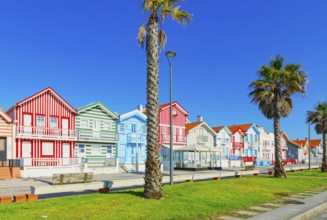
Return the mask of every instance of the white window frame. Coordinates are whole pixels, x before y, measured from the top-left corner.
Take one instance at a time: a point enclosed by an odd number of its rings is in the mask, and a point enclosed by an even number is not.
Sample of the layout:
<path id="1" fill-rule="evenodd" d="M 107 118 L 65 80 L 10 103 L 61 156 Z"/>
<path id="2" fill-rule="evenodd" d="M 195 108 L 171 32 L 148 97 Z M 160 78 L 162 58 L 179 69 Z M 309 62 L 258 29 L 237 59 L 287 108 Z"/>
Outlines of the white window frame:
<path id="1" fill-rule="evenodd" d="M 80 119 L 80 127 L 83 128 L 88 128 L 89 121 L 86 119 Z"/>
<path id="2" fill-rule="evenodd" d="M 58 128 L 58 121 L 59 121 L 57 117 L 50 117 L 50 128 Z M 57 120 L 56 121 L 55 127 L 54 125 L 53 121 L 54 123 L 53 119 Z"/>
<path id="3" fill-rule="evenodd" d="M 91 154 L 94 155 L 101 155 L 102 153 L 102 146 L 100 145 L 92 145 L 91 150 Z"/>
<path id="4" fill-rule="evenodd" d="M 54 143 L 52 142 L 42 142 L 42 156 L 53 156 L 54 154 Z"/>
<path id="5" fill-rule="evenodd" d="M 119 127 L 120 127 L 119 130 L 120 128 L 120 132 L 125 132 L 125 123 L 121 123 Z"/>
<path id="6" fill-rule="evenodd" d="M 45 116 L 39 115 L 37 115 L 36 118 L 36 127 L 45 127 Z M 43 122 L 44 123 L 40 126 L 39 122 L 40 124 L 40 120 L 38 119 L 44 119 L 42 120 Z"/>
<path id="7" fill-rule="evenodd" d="M 103 130 L 105 130 L 110 131 L 111 129 L 111 123 L 108 121 L 103 121 Z"/>

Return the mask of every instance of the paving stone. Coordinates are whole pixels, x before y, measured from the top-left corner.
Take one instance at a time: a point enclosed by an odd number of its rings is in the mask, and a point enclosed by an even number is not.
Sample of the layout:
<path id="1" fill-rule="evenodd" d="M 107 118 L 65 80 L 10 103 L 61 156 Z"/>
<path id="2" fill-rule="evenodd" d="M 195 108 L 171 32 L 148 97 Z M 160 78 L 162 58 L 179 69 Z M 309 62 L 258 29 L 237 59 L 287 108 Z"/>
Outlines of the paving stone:
<path id="1" fill-rule="evenodd" d="M 226 220 L 244 220 L 242 218 L 238 218 L 230 216 L 220 216 L 219 219 Z"/>
<path id="2" fill-rule="evenodd" d="M 254 216 L 260 214 L 260 213 L 248 211 L 242 210 L 235 212 L 238 214 L 245 215 Z"/>
<path id="3" fill-rule="evenodd" d="M 284 205 L 280 204 L 270 203 L 264 203 L 266 204 L 262 204 L 266 206 L 278 207 L 282 207 Z"/>
<path id="4" fill-rule="evenodd" d="M 256 206 L 252 206 L 254 207 L 250 207 L 251 209 L 261 211 L 269 211 L 273 209 L 269 208 Z"/>

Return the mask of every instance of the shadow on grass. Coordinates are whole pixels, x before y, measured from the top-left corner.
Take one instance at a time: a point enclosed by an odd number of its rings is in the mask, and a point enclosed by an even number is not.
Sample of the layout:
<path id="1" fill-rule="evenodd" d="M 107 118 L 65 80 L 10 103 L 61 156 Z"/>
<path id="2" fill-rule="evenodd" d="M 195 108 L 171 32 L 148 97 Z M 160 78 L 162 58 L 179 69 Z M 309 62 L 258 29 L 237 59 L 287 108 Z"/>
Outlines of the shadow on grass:
<path id="1" fill-rule="evenodd" d="M 138 197 L 142 197 L 143 199 L 144 195 L 143 191 L 137 191 L 129 190 L 127 191 L 116 191 L 111 193 L 114 194 L 125 194 L 134 196 Z"/>

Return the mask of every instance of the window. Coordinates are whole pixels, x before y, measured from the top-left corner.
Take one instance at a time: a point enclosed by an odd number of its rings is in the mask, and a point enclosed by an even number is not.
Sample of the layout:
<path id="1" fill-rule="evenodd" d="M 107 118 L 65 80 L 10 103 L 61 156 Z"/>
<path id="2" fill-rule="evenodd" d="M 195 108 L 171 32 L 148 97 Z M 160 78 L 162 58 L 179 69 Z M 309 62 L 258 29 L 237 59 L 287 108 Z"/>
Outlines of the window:
<path id="1" fill-rule="evenodd" d="M 42 145 L 42 155 L 45 156 L 53 156 L 53 149 L 54 151 L 53 146 L 53 142 L 43 142 Z"/>
<path id="2" fill-rule="evenodd" d="M 123 123 L 121 124 L 120 125 L 120 132 L 124 132 L 125 130 L 125 124 Z"/>
<path id="3" fill-rule="evenodd" d="M 120 148 L 120 157 L 124 157 L 125 155 L 125 145 L 121 145 Z"/>
<path id="4" fill-rule="evenodd" d="M 131 131 L 132 133 L 136 133 L 137 125 L 135 124 L 131 124 Z"/>
<path id="5" fill-rule="evenodd" d="M 84 119 L 80 119 L 80 127 L 83 128 L 88 128 L 88 120 Z"/>
<path id="6" fill-rule="evenodd" d="M 147 128 L 146 125 L 143 125 L 143 133 L 146 133 L 147 132 Z"/>
<path id="7" fill-rule="evenodd" d="M 112 146 L 111 145 L 107 145 L 107 153 L 112 153 Z"/>
<path id="8" fill-rule="evenodd" d="M 91 152 L 93 154 L 101 154 L 101 146 L 99 145 L 92 145 Z"/>
<path id="9" fill-rule="evenodd" d="M 83 144 L 79 144 L 78 147 L 80 153 L 84 153 L 85 151 L 85 145 Z"/>
<path id="10" fill-rule="evenodd" d="M 36 126 L 39 127 L 45 127 L 45 117 L 43 116 L 36 116 Z"/>
<path id="11" fill-rule="evenodd" d="M 167 134 L 167 127 L 163 126 L 162 129 L 162 134 Z"/>
<path id="12" fill-rule="evenodd" d="M 110 122 L 103 122 L 103 130 L 111 130 L 110 127 Z"/>
<path id="13" fill-rule="evenodd" d="M 93 121 L 93 130 L 98 131 L 100 130 L 100 122 L 98 121 Z"/>
<path id="14" fill-rule="evenodd" d="M 58 128 L 58 118 L 54 117 L 51 117 L 50 120 L 50 128 Z"/>
<path id="15" fill-rule="evenodd" d="M 142 146 L 141 153 L 143 155 L 145 155 L 146 150 L 145 146 Z"/>

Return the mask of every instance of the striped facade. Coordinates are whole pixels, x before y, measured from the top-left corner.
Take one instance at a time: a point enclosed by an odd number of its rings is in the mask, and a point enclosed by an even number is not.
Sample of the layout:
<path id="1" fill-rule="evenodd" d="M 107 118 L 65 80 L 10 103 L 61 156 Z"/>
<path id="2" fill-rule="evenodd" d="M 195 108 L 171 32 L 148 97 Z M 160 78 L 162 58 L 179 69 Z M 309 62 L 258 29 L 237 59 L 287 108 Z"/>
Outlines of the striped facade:
<path id="1" fill-rule="evenodd" d="M 106 158 L 116 158 L 116 150 L 118 141 L 117 130 L 117 125 L 118 113 L 113 112 L 101 103 L 100 102 L 96 102 L 78 109 L 76 120 L 76 128 L 78 131 L 78 140 L 76 144 L 78 151 L 78 156 L 82 158 L 86 158 L 89 166 L 101 166 L 104 162 Z"/>
<path id="2" fill-rule="evenodd" d="M 76 138 L 75 122 L 76 118 L 76 110 L 51 88 L 49 87 L 15 104 L 7 113 L 14 119 L 15 123 L 16 145 L 14 149 L 14 158 L 70 158 L 74 156 L 74 150 Z"/>
<path id="3" fill-rule="evenodd" d="M 8 159 L 12 159 L 12 147 L 13 129 L 12 120 L 0 107 L 0 162 L 3 161 L 7 161 Z"/>

